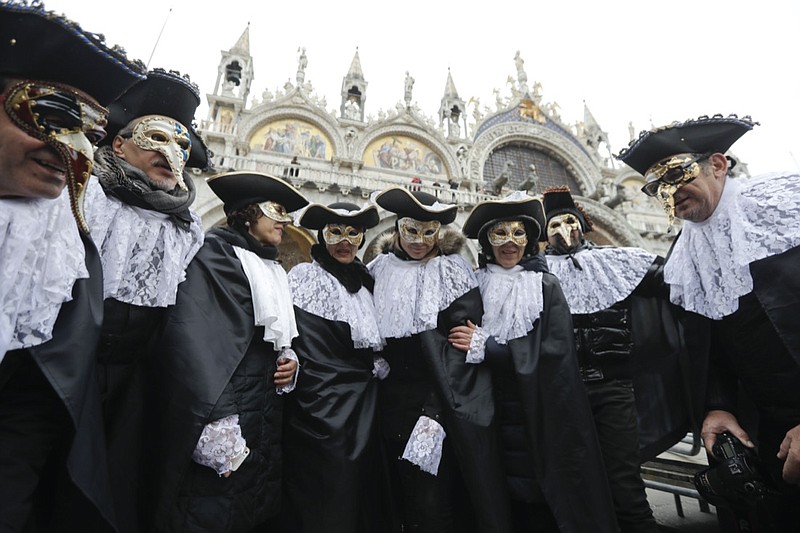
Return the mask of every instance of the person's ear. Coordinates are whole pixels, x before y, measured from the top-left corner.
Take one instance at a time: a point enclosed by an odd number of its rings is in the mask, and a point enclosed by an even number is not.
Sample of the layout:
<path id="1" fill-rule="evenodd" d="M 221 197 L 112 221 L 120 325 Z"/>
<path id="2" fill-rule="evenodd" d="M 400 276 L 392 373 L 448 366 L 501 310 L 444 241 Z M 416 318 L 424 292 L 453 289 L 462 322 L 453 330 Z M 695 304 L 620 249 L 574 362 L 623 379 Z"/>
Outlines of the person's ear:
<path id="1" fill-rule="evenodd" d="M 713 173 L 716 179 L 720 179 L 726 175 L 728 170 L 729 163 L 727 159 L 724 154 L 718 152 L 713 154 L 709 158 L 709 162 Z"/>
<path id="2" fill-rule="evenodd" d="M 122 148 L 124 141 L 125 143 L 125 138 L 119 135 L 116 135 L 112 142 L 112 149 L 115 155 L 125 160 L 124 152 Z"/>

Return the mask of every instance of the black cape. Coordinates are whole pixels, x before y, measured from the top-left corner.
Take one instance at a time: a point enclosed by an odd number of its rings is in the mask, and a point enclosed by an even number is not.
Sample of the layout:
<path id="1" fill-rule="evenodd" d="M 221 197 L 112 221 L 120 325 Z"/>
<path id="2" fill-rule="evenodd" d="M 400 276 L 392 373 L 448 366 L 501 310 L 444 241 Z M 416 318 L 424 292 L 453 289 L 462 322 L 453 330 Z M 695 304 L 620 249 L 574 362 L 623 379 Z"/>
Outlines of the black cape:
<path id="1" fill-rule="evenodd" d="M 526 336 L 508 341 L 525 416 L 526 429 L 535 451 L 534 462 L 537 479 L 561 531 L 617 531 L 615 515 L 590 408 L 578 367 L 570 309 L 556 277 L 545 272 L 541 281 L 545 305 L 538 323 Z"/>
<path id="2" fill-rule="evenodd" d="M 283 441 L 286 497 L 282 521 L 293 523 L 292 527 L 284 527 L 284 531 L 315 533 L 323 531 L 331 533 L 370 533 L 382 530 L 375 524 L 376 494 L 378 477 L 377 380 L 373 375 L 373 349 L 354 349 L 348 323 L 327 320 L 295 306 L 299 336 L 293 345 L 300 361 L 300 372 L 296 388 L 287 398 Z"/>
<path id="3" fill-rule="evenodd" d="M 102 417 L 97 380 L 95 354 L 103 316 L 103 294 L 102 267 L 98 252 L 90 239 L 81 234 L 85 250 L 85 261 L 90 277 L 76 281 L 72 290 L 73 299 L 62 305 L 52 333 L 52 340 L 25 350 L 30 354 L 62 401 L 71 419 L 74 435 L 69 446 L 66 466 L 69 478 L 79 492 L 68 496 L 69 506 L 59 510 L 60 525 L 68 529 L 76 524 L 93 531 L 115 531 L 113 506 L 110 495 Z"/>
<path id="4" fill-rule="evenodd" d="M 149 486 L 152 493 L 153 531 L 185 530 L 222 532 L 246 531 L 277 513 L 280 502 L 282 398 L 276 395 L 273 380 L 277 354 L 271 345 L 263 340 L 264 328 L 255 326 L 250 286 L 232 245 L 249 250 L 250 244 L 241 234 L 225 228 L 216 228 L 207 233 L 204 244 L 187 268 L 186 279 L 179 287 L 176 304 L 168 309 L 163 331 L 153 361 L 154 388 L 149 411 L 157 422 L 151 440 L 152 448 L 147 456 L 154 460 Z M 209 422 L 239 413 L 239 423 L 251 452 L 240 468 L 228 478 L 219 477 L 213 469 L 194 463 L 192 454 L 203 429 Z"/>

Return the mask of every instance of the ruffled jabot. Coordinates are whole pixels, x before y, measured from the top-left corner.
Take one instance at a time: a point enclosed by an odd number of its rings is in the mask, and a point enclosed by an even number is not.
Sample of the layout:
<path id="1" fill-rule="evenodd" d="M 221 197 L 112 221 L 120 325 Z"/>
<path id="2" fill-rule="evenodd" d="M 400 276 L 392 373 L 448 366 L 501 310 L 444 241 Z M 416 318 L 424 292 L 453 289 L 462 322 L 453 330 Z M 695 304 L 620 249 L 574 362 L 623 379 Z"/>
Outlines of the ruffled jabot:
<path id="1" fill-rule="evenodd" d="M 616 247 L 614 248 L 587 248 L 572 255 L 582 268 L 576 267 L 571 257 L 567 255 L 546 255 L 550 271 L 558 278 L 572 314 L 589 314 L 606 309 L 628 297 L 643 279 L 657 256 L 640 248 Z"/>
<path id="2" fill-rule="evenodd" d="M 488 264 L 476 273 L 483 301 L 484 311 L 482 328 L 500 344 L 505 344 L 510 340 L 526 336 L 534 327 L 534 323 L 538 320 L 543 309 L 542 273 L 525 269 L 518 265 L 510 269 L 493 264 Z"/>
<path id="3" fill-rule="evenodd" d="M 670 286 L 670 297 L 672 302 L 688 310 L 713 319 L 720 319 L 738 310 L 739 298 L 753 291 L 753 282 L 749 267 L 750 263 L 781 253 L 800 245 L 800 175 L 774 173 L 749 179 L 737 178 L 726 178 L 722 195 L 716 209 L 707 220 L 697 223 L 686 221 L 665 265 L 665 280 Z"/>
<path id="4" fill-rule="evenodd" d="M 51 339 L 53 328 L 63 303 L 71 300 L 75 281 L 89 276 L 85 263 L 85 250 L 69 205 L 68 195 L 63 194 L 57 199 L 0 199 L 0 318 L 0 361 L 7 350 L 36 346 Z"/>

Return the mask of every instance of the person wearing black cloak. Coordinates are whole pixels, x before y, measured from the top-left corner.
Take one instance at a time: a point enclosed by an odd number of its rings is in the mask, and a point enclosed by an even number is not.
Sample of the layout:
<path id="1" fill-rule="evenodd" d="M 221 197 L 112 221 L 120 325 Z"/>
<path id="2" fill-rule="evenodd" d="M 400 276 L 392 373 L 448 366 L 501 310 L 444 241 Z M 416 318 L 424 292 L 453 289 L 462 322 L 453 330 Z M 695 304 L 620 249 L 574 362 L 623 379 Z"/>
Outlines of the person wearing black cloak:
<path id="1" fill-rule="evenodd" d="M 385 361 L 377 354 L 385 343 L 379 332 L 372 297 L 374 280 L 356 254 L 365 242 L 365 231 L 379 223 L 377 208 L 373 204 L 360 208 L 352 203 L 338 202 L 328 205 L 310 204 L 297 219 L 298 225 L 317 232 L 318 243 L 311 247 L 313 262 L 297 264 L 288 274 L 299 334 L 293 345 L 302 366 L 295 391 L 286 399 L 284 441 L 284 468 L 288 473 L 284 482 L 286 496 L 281 512 L 284 531 L 295 533 L 371 533 L 382 530 L 378 522 L 377 484 L 379 469 L 377 411 L 378 378 L 385 373 Z"/>
<path id="2" fill-rule="evenodd" d="M 143 407 L 149 386 L 149 377 L 145 373 L 145 361 L 167 306 L 174 304 L 178 285 L 184 280 L 186 266 L 203 243 L 203 229 L 200 217 L 189 208 L 195 197 L 194 183 L 185 168 L 207 168 L 210 162 L 208 150 L 192 127 L 195 109 L 200 102 L 197 86 L 177 73 L 156 69 L 110 105 L 108 134 L 94 154 L 93 175 L 87 186 L 86 217 L 103 262 L 104 317 L 97 357 L 113 495 L 120 529 L 123 533 L 139 531 L 139 480 L 142 440 L 149 438 L 144 419 Z"/>
<path id="3" fill-rule="evenodd" d="M 736 502 L 733 516 L 718 512 L 723 530 L 738 528 L 743 521 L 755 516 L 749 527 L 766 531 L 795 531 L 800 521 L 800 352 L 800 176 L 797 171 L 771 173 L 750 178 L 732 176 L 733 162 L 725 153 L 742 136 L 758 124 L 748 116 L 705 116 L 644 132 L 616 157 L 644 176 L 646 181 L 641 191 L 662 203 L 671 224 L 675 218 L 683 220 L 682 228 L 667 257 L 663 276 L 670 289 L 670 300 L 691 313 L 688 317 L 705 317 L 702 326 L 694 329 L 695 343 L 710 355 L 704 420 L 702 426 L 702 439 L 712 461 L 724 459 L 714 455 L 714 444 L 725 431 L 756 453 L 777 496 L 760 501 Z M 743 489 L 750 476 L 727 476 L 726 490 Z"/>
<path id="4" fill-rule="evenodd" d="M 185 281 L 179 285 L 175 306 L 169 307 L 154 359 L 153 401 L 149 410 L 157 422 L 150 439 L 154 472 L 152 484 L 154 523 L 149 530 L 231 533 L 248 531 L 275 516 L 279 510 L 282 475 L 281 445 L 283 401 L 280 394 L 293 389 L 298 359 L 290 347 L 297 331 L 286 274 L 277 259 L 277 247 L 291 218 L 287 213 L 303 207 L 309 203 L 295 188 L 278 178 L 254 172 L 228 172 L 207 178 L 209 187 L 223 201 L 228 225 L 208 231 L 203 246 L 187 268 Z"/>
<path id="5" fill-rule="evenodd" d="M 480 295 L 472 269 L 458 253 L 464 242 L 463 234 L 455 230 L 440 228 L 455 221 L 457 206 L 439 203 L 431 194 L 393 187 L 377 194 L 373 200 L 381 207 L 397 216 L 395 231 L 384 238 L 378 246 L 385 245 L 385 251 L 370 262 L 369 269 L 375 279 L 374 299 L 379 329 L 387 344 L 383 354 L 391 369 L 387 378 L 380 383 L 379 414 L 383 441 L 387 451 L 390 484 L 402 531 L 441 533 L 476 531 L 502 533 L 510 530 L 508 509 L 498 444 L 493 426 L 494 406 L 489 368 L 473 363 L 482 359 L 482 353 L 465 353 L 448 344 L 447 333 L 455 325 L 480 322 L 483 311 Z"/>
<path id="6" fill-rule="evenodd" d="M 471 322 L 451 329 L 449 340 L 461 351 L 485 346 L 485 365 L 491 367 L 498 412 L 497 416 L 509 494 L 512 506 L 515 532 L 539 531 L 610 532 L 618 531 L 591 411 L 578 369 L 570 312 L 557 278 L 547 271 L 546 262 L 538 250 L 544 219 L 541 201 L 519 190 L 502 199 L 485 201 L 474 206 L 462 228 L 467 237 L 477 239 L 481 249 L 477 276 L 485 310 L 481 328 Z"/>
<path id="7" fill-rule="evenodd" d="M 0 531 L 113 531 L 115 521 L 108 483 L 96 371 L 95 352 L 102 316 L 102 268 L 83 215 L 83 191 L 92 169 L 93 146 L 105 135 L 107 105 L 144 76 L 144 68 L 72 21 L 48 11 L 38 2 L 1 2 L 0 7 L 0 193 Z"/>

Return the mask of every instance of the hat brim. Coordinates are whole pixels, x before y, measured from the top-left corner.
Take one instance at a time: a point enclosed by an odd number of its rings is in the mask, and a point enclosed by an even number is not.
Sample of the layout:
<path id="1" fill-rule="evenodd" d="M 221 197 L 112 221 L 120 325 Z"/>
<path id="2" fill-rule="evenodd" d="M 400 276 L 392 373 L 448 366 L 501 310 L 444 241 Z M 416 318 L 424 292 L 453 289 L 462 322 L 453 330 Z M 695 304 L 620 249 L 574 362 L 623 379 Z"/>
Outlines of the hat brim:
<path id="1" fill-rule="evenodd" d="M 276 202 L 284 207 L 287 212 L 293 212 L 308 205 L 308 200 L 293 186 L 279 178 L 267 174 L 244 171 L 228 172 L 209 177 L 206 181 L 212 190 L 224 203 L 226 212 L 237 210 L 252 204 L 268 201 Z"/>
<path id="2" fill-rule="evenodd" d="M 143 63 L 128 60 L 121 49 L 108 47 L 95 34 L 82 30 L 78 24 L 34 5 L 1 3 L 0 8 L 0 50 L 0 75 L 6 77 L 64 83 L 87 93 L 103 106 L 107 106 L 128 88 L 145 77 Z"/>
<path id="3" fill-rule="evenodd" d="M 396 214 L 400 217 L 407 217 L 422 221 L 438 221 L 444 225 L 452 223 L 457 216 L 458 206 L 454 205 L 439 203 L 435 197 L 426 193 L 417 192 L 413 193 L 402 188 L 392 188 L 378 194 L 373 200 L 382 208 Z"/>
<path id="4" fill-rule="evenodd" d="M 329 224 L 342 224 L 357 227 L 371 228 L 377 226 L 380 220 L 377 208 L 369 205 L 357 211 L 346 214 L 323 205 L 314 203 L 307 206 L 297 221 L 298 225 L 313 230 L 318 230 L 322 229 Z"/>
<path id="5" fill-rule="evenodd" d="M 703 117 L 645 132 L 627 148 L 622 150 L 616 157 L 644 176 L 650 167 L 666 158 L 679 154 L 690 153 L 725 153 L 742 136 L 758 124 L 747 116 L 742 118 L 733 115 L 726 117 L 716 115 L 712 117 Z"/>
<path id="6" fill-rule="evenodd" d="M 469 238 L 478 240 L 481 229 L 491 222 L 503 220 L 510 220 L 516 217 L 528 217 L 538 224 L 538 235 L 536 240 L 541 240 L 545 225 L 543 208 L 541 203 L 537 198 L 531 197 L 528 199 L 520 201 L 489 200 L 477 204 L 469 214 L 462 228 L 463 233 Z"/>

